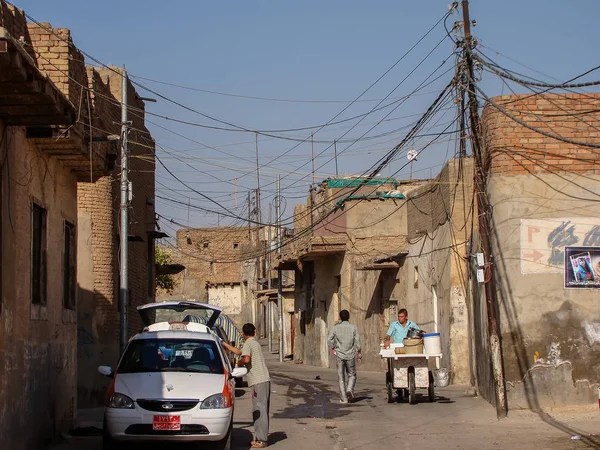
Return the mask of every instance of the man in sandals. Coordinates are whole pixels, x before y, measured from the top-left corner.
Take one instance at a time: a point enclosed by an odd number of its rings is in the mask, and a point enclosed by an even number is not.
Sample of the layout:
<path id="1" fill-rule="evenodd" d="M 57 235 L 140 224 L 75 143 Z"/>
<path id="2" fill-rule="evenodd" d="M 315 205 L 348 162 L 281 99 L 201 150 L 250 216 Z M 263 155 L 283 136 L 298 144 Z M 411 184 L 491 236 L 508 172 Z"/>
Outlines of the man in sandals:
<path id="1" fill-rule="evenodd" d="M 348 310 L 343 310 L 339 312 L 340 322 L 333 327 L 328 339 L 328 344 L 330 348 L 336 356 L 337 368 L 341 399 L 340 403 L 345 404 L 354 399 L 354 389 L 356 382 L 356 358 L 362 359 L 360 339 L 356 326 L 349 323 L 350 314 Z M 346 386 L 346 374 L 348 377 L 348 383 Z"/>
<path id="2" fill-rule="evenodd" d="M 245 340 L 242 349 L 234 347 L 223 341 L 224 347 L 235 354 L 242 356 L 237 364 L 240 366 L 246 366 L 248 370 L 247 377 L 248 385 L 252 392 L 253 418 L 255 433 L 255 438 L 251 443 L 251 448 L 266 448 L 268 445 L 269 423 L 270 393 L 270 378 L 263 353 L 259 342 L 255 339 L 256 327 L 250 323 L 246 323 L 242 328 L 242 333 Z"/>

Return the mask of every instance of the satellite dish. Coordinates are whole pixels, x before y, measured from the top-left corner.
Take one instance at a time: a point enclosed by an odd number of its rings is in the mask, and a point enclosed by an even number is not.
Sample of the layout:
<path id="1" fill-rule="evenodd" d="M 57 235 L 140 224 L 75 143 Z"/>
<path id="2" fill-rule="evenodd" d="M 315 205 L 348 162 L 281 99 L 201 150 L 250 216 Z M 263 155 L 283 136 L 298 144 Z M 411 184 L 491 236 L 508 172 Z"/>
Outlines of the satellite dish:
<path id="1" fill-rule="evenodd" d="M 410 162 L 411 162 L 417 159 L 418 153 L 416 150 L 412 149 L 407 152 L 407 157 Z"/>

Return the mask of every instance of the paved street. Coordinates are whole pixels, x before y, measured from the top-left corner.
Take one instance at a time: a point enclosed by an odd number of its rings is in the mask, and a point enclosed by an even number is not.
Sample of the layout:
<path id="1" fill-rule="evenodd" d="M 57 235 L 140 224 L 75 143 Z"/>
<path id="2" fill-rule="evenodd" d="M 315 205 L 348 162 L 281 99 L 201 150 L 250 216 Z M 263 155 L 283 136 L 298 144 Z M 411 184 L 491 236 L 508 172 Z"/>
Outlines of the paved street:
<path id="1" fill-rule="evenodd" d="M 598 410 L 594 408 L 577 408 L 552 411 L 545 421 L 532 412 L 511 412 L 509 418 L 500 422 L 495 419 L 495 410 L 482 399 L 466 395 L 466 389 L 454 386 L 438 390 L 438 400 L 429 404 L 423 396 L 423 402 L 412 406 L 406 403 L 387 404 L 382 373 L 360 372 L 356 402 L 348 405 L 338 404 L 336 371 L 289 363 L 278 363 L 275 355 L 267 355 L 273 379 L 270 448 L 283 449 L 305 449 L 312 448 L 340 450 L 393 448 L 408 449 L 466 448 L 481 449 L 571 449 L 600 448 L 600 432 L 598 428 Z M 233 449 L 248 449 L 252 434 L 249 390 L 238 388 Z M 69 439 L 52 447 L 51 450 L 100 450 L 101 437 L 82 437 Z M 80 414 L 81 426 L 100 426 L 101 410 L 88 410 Z M 162 450 L 186 448 L 188 446 L 163 444 L 155 447 Z M 581 440 L 572 440 L 571 435 L 579 435 Z"/>

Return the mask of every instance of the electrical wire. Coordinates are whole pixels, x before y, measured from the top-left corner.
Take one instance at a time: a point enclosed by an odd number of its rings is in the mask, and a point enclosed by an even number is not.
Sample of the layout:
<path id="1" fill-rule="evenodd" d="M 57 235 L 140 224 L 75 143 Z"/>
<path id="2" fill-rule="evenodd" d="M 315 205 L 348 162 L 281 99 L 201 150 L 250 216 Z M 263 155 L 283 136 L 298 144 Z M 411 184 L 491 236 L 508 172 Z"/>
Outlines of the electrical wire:
<path id="1" fill-rule="evenodd" d="M 217 91 L 198 88 L 170 82 L 153 79 L 129 73 L 129 77 L 177 88 L 198 92 L 243 99 L 288 103 L 330 104 L 345 104 L 355 102 L 355 103 L 378 102 L 382 99 L 341 100 L 315 100 L 293 99 L 287 99 L 264 97 L 254 96 L 235 94 Z M 392 98 L 392 100 L 401 100 L 402 96 L 396 98 Z M 314 127 L 309 127 L 306 129 L 310 129 Z"/>
<path id="2" fill-rule="evenodd" d="M 526 128 L 537 133 L 553 139 L 567 143 L 584 147 L 596 148 L 600 148 L 600 144 L 582 141 L 566 138 L 556 134 L 544 131 L 530 125 L 509 112 L 492 99 L 474 83 L 474 86 L 477 92 L 491 105 L 507 117 Z"/>

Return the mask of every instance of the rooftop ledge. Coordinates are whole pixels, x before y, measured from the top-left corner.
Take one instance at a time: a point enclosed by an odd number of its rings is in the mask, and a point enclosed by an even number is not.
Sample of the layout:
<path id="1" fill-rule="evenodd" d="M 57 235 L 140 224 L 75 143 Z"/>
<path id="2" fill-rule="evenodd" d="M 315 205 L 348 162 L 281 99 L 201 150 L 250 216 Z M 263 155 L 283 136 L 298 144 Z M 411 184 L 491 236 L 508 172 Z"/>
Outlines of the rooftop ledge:
<path id="1" fill-rule="evenodd" d="M 8 125 L 31 126 L 64 125 L 71 125 L 75 123 L 76 117 L 75 108 L 67 98 L 54 84 L 49 78 L 38 69 L 35 62 L 23 47 L 21 43 L 10 35 L 5 28 L 0 27 L 0 118 Z"/>

